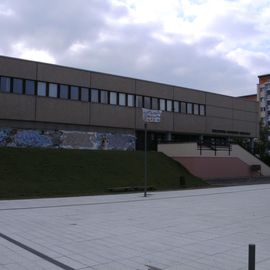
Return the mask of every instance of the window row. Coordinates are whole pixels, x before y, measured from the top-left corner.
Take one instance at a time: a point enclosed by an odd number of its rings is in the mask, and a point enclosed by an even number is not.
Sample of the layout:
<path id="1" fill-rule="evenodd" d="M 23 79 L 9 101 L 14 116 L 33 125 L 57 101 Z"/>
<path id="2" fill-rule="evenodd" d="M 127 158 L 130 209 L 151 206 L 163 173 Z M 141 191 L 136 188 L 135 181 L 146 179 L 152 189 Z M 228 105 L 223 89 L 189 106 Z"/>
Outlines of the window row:
<path id="1" fill-rule="evenodd" d="M 56 98 L 78 100 L 88 102 L 106 104 L 149 109 L 191 114 L 204 116 L 206 114 L 205 109 L 205 105 L 167 99 L 130 94 L 113 91 L 110 91 L 98 89 L 74 86 L 63 84 L 50 83 L 46 82 L 5 77 L 1 76 L 0 79 L 0 92 L 7 92 L 19 94 L 33 95 Z"/>

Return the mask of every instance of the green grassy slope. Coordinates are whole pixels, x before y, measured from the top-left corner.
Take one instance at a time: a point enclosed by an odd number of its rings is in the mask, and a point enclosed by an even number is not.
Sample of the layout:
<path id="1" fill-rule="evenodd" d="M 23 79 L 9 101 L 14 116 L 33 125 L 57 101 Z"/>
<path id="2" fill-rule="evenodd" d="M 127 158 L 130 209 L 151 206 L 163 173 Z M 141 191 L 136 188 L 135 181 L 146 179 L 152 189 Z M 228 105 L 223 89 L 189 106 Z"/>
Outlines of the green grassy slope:
<path id="1" fill-rule="evenodd" d="M 40 149 L 30 149 L 0 148 L 0 199 L 12 198 L 46 197 L 63 196 L 70 196 L 94 194 L 102 194 L 106 192 L 107 188 L 113 187 L 130 186 L 143 186 L 144 182 L 144 152 L 106 151 L 70 150 Z M 187 186 L 201 186 L 206 184 L 199 179 L 191 175 L 181 166 L 161 153 L 153 152 L 148 152 L 149 165 L 148 169 L 149 185 L 153 186 L 159 190 L 179 188 L 179 176 L 185 176 Z"/>

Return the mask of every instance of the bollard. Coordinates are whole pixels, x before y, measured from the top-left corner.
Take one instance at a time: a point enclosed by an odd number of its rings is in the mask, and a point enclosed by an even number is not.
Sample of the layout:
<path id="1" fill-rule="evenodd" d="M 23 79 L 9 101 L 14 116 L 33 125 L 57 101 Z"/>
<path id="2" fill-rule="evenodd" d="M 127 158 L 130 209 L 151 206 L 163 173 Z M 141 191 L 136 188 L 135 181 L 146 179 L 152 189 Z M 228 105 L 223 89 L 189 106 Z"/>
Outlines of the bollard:
<path id="1" fill-rule="evenodd" d="M 254 244 L 250 244 L 249 247 L 249 257 L 248 270 L 255 270 L 255 246 Z"/>

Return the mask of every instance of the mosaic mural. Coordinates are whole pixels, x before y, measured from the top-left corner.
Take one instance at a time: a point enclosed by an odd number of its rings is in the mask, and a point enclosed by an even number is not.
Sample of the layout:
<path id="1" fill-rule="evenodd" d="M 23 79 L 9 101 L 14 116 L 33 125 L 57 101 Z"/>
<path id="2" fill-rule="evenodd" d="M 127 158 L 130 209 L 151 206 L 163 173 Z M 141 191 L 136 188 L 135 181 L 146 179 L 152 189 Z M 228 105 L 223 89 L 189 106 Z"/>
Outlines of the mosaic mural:
<path id="1" fill-rule="evenodd" d="M 0 128 L 0 146 L 13 147 L 32 147 L 55 148 L 80 149 L 105 150 L 135 150 L 135 136 L 131 134 L 121 133 L 92 132 L 79 132 L 75 131 L 53 130 L 29 130 L 25 129 L 5 128 Z"/>

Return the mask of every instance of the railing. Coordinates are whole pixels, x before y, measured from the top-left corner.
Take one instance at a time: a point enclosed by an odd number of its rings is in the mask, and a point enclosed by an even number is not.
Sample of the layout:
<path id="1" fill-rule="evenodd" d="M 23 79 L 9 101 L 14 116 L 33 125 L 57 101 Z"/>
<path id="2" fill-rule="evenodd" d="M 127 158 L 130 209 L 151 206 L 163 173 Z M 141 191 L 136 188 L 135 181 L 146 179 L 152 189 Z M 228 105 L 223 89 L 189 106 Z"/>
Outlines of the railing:
<path id="1" fill-rule="evenodd" d="M 220 141 L 219 139 L 215 138 L 211 138 L 209 139 L 200 139 L 197 143 L 197 149 L 200 150 L 200 155 L 202 155 L 202 151 L 205 150 L 210 150 L 215 152 L 215 157 L 217 152 L 218 151 L 228 151 L 230 157 L 230 154 L 232 150 L 231 144 L 227 141 Z"/>

